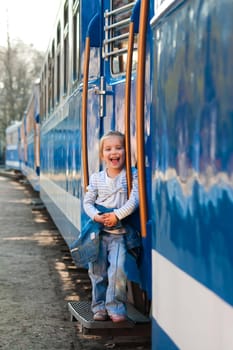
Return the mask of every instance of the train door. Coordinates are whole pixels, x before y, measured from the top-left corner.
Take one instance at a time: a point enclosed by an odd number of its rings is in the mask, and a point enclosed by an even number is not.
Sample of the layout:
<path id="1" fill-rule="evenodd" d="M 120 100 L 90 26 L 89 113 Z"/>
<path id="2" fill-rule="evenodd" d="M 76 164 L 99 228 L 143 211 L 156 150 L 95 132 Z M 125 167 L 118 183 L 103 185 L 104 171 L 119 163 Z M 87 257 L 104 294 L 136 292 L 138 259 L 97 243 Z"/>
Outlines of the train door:
<path id="1" fill-rule="evenodd" d="M 146 181 L 146 168 L 145 154 L 149 152 L 149 111 L 144 111 L 145 98 L 144 90 L 149 88 L 144 86 L 146 59 L 149 61 L 149 56 L 146 57 L 146 25 L 148 18 L 148 1 L 143 2 L 130 0 L 103 0 L 101 11 L 93 17 L 89 25 L 86 42 L 84 65 L 82 108 L 82 131 L 83 169 L 84 191 L 88 183 L 90 174 L 101 169 L 101 163 L 97 160 L 99 156 L 99 139 L 106 132 L 110 130 L 118 130 L 126 134 L 126 161 L 128 189 L 131 185 L 131 167 L 137 165 L 140 173 L 139 185 L 140 191 L 140 215 L 142 223 L 142 233 L 146 254 L 143 263 L 143 271 L 139 272 L 133 262 L 129 269 L 129 279 L 134 283 L 139 284 L 150 296 L 150 287 L 151 281 L 150 273 L 151 269 L 150 256 L 150 239 L 147 235 L 148 231 L 147 203 L 146 192 L 150 192 L 149 187 L 150 181 Z M 140 12 L 141 7 L 144 13 L 144 20 L 141 39 L 141 57 L 138 62 L 138 33 Z M 97 80 L 92 79 L 96 66 L 98 65 L 99 75 Z M 99 61 L 95 58 L 96 50 L 99 51 Z M 138 304 L 141 305 L 141 296 L 137 296 Z M 145 73 L 149 75 L 149 64 Z M 140 69 L 136 70 L 139 62 Z M 134 289 L 131 294 L 135 295 Z M 147 160 L 149 164 L 149 155 Z"/>

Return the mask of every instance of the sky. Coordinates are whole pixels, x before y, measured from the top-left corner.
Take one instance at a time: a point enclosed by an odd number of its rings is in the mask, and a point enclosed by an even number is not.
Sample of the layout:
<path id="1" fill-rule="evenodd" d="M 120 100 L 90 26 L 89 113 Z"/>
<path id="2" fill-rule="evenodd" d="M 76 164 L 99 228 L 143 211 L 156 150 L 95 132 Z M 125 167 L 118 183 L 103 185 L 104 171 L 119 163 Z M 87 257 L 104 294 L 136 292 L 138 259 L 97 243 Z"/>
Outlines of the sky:
<path id="1" fill-rule="evenodd" d="M 45 52 L 48 48 L 49 42 L 55 23 L 61 0 L 0 0 L 0 46 L 6 46 L 7 38 L 7 22 L 11 41 L 17 39 L 17 38 L 21 40 L 26 44 L 33 45 L 35 49 Z"/>

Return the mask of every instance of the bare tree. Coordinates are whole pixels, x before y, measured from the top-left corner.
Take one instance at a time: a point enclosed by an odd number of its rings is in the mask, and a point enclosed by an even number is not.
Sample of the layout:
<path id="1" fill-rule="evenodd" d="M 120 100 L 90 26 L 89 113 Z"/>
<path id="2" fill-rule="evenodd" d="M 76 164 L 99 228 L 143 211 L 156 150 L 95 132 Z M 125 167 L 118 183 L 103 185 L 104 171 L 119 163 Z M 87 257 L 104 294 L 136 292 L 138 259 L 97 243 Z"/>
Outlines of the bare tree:
<path id="1" fill-rule="evenodd" d="M 21 120 L 28 103 L 34 81 L 38 78 L 42 64 L 44 54 L 38 51 L 31 46 L 29 46 L 19 40 L 13 43 L 11 43 L 9 35 L 8 34 L 7 47 L 1 47 L 0 50 L 0 140 L 5 139 L 5 129 L 13 120 Z"/>

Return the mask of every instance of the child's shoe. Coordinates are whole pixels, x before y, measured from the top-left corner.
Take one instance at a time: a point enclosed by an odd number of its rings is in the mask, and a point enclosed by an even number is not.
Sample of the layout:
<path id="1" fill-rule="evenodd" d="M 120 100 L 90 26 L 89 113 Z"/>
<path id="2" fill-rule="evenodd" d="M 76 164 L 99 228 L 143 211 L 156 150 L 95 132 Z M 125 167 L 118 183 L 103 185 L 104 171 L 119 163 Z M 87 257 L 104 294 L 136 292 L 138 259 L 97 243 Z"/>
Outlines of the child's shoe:
<path id="1" fill-rule="evenodd" d="M 111 315 L 110 316 L 110 317 L 113 323 L 114 321 L 114 323 L 123 322 L 127 320 L 127 319 L 125 315 L 113 314 Z"/>
<path id="2" fill-rule="evenodd" d="M 96 321 L 106 321 L 108 317 L 107 312 L 103 310 L 99 310 L 101 311 L 98 311 L 94 314 L 93 319 Z"/>

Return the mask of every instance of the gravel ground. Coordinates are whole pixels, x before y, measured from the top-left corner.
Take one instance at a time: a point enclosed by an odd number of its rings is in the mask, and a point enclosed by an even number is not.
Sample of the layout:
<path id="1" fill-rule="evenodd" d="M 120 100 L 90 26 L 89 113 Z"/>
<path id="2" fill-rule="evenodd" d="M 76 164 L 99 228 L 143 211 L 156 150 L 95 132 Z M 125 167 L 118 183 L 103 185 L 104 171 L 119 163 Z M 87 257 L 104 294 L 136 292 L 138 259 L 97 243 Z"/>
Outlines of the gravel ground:
<path id="1" fill-rule="evenodd" d="M 67 301 L 90 298 L 90 284 L 85 270 L 77 269 L 74 265 L 64 242 L 46 211 L 42 209 L 35 209 L 32 205 L 32 199 L 38 197 L 27 183 L 21 182 L 12 175 L 0 173 L 0 316 L 0 350 L 95 350 L 111 348 L 118 349 L 150 349 L 147 345 L 119 344 L 92 336 L 83 336 L 78 322 L 71 322 L 67 306 Z"/>

